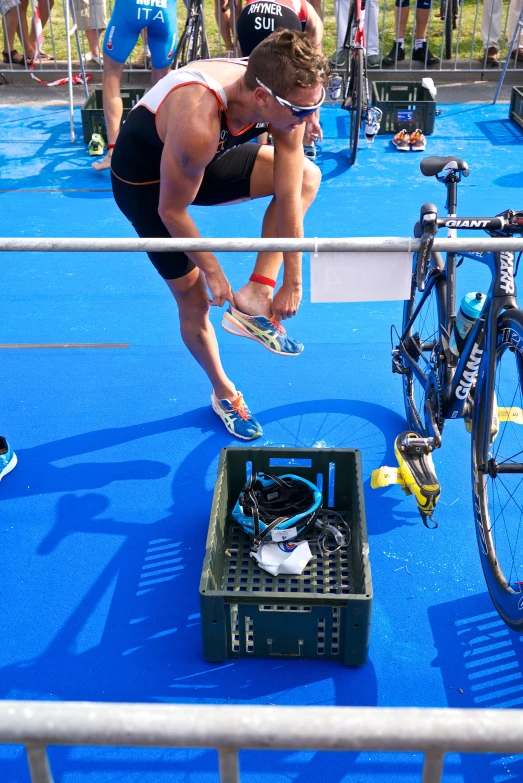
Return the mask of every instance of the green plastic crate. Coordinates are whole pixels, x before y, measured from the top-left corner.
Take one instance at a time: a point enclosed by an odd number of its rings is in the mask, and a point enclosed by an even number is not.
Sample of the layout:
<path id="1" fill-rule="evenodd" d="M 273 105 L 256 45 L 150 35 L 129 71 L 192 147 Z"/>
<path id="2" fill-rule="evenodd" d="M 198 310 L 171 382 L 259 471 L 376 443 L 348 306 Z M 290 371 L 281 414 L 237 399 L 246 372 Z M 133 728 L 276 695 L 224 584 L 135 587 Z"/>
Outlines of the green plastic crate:
<path id="1" fill-rule="evenodd" d="M 394 134 L 403 129 L 411 132 L 419 128 L 426 135 L 433 134 L 436 111 L 436 103 L 429 91 L 419 82 L 405 82 L 375 81 L 372 87 L 372 105 L 382 110 L 383 116 L 378 134 Z"/>
<path id="2" fill-rule="evenodd" d="M 103 109 L 103 89 L 97 88 L 91 94 L 85 103 L 81 110 L 81 114 L 84 142 L 89 143 L 91 136 L 95 133 L 101 134 L 107 143 L 107 135 Z M 122 89 L 123 111 L 122 122 L 124 121 L 131 110 L 146 92 L 145 88 L 126 88 Z"/>
<path id="3" fill-rule="evenodd" d="M 283 656 L 336 660 L 349 665 L 361 665 L 367 660 L 372 599 L 372 587 L 362 481 L 360 451 L 353 449 L 246 448 L 232 447 L 223 449 L 220 456 L 200 586 L 200 599 L 204 655 L 208 661 L 223 661 L 228 658 Z M 352 535 L 351 544 L 337 553 L 322 555 L 318 551 L 314 530 L 309 536 L 313 557 L 302 575 L 273 576 L 261 569 L 250 555 L 250 540 L 232 519 L 231 512 L 251 470 L 268 472 L 278 475 L 291 472 L 308 479 L 322 487 L 324 509 L 330 507 L 342 514 L 349 523 Z"/>
<path id="4" fill-rule="evenodd" d="M 523 87 L 512 87 L 510 109 L 509 117 L 522 127 L 523 127 Z"/>

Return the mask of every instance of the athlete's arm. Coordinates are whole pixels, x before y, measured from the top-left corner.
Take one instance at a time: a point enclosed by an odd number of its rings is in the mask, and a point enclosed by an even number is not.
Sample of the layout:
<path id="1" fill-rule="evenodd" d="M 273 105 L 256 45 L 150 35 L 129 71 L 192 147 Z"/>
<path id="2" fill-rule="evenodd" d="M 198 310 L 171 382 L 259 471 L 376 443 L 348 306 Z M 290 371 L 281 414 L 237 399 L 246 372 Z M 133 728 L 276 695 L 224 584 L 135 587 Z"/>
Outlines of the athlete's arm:
<path id="1" fill-rule="evenodd" d="M 165 136 L 161 162 L 160 183 L 159 215 L 172 237 L 197 238 L 201 235 L 186 208 L 194 201 L 200 187 L 206 167 L 215 155 L 220 126 L 215 97 L 204 88 L 184 87 L 183 104 L 179 100 L 173 101 L 169 107 L 169 115 L 165 123 Z M 221 307 L 227 300 L 234 304 L 233 293 L 216 257 L 212 252 L 186 252 L 192 262 L 205 273 L 207 284 L 213 296 L 212 303 Z"/>
<path id="2" fill-rule="evenodd" d="M 322 43 L 324 30 L 322 20 L 312 5 L 308 2 L 306 2 L 307 10 L 307 19 L 305 27 L 305 32 L 313 45 L 318 51 L 322 52 Z"/>
<path id="3" fill-rule="evenodd" d="M 285 134 L 273 129 L 274 147 L 274 191 L 276 202 L 278 236 L 284 238 L 303 238 L 302 200 L 301 199 L 304 161 L 303 154 L 303 126 L 298 126 L 293 132 Z M 285 252 L 283 256 L 284 262 L 283 283 L 274 296 L 272 308 L 276 320 L 283 320 L 296 315 L 302 296 L 302 258 L 300 252 Z"/>
<path id="4" fill-rule="evenodd" d="M 307 20 L 305 28 L 305 32 L 312 43 L 320 53 L 322 50 L 322 44 L 324 29 L 322 20 L 311 4 L 306 1 L 307 11 Z M 323 135 L 320 123 L 320 108 L 307 120 L 304 141 L 305 145 L 310 144 L 318 140 L 322 141 Z"/>

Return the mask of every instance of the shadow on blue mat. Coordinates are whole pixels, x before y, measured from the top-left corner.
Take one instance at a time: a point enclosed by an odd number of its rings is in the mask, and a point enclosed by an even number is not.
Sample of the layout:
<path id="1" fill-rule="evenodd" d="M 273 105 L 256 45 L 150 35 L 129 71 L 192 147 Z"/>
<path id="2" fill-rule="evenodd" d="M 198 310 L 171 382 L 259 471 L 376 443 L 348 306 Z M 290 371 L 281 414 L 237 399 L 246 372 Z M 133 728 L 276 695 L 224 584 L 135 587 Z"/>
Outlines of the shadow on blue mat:
<path id="1" fill-rule="evenodd" d="M 478 121 L 476 125 L 491 143 L 493 146 L 510 146 L 523 145 L 523 132 L 516 124 L 509 119 L 498 120 Z"/>
<path id="2" fill-rule="evenodd" d="M 521 708 L 523 704 L 523 636 L 508 629 L 495 610 L 487 592 L 462 599 L 430 607 L 428 613 L 438 655 L 431 665 L 440 669 L 449 707 L 460 708 Z M 498 783 L 502 781 L 523 781 L 523 756 L 501 756 L 495 753 L 484 756 L 461 754 L 462 777 L 466 783 Z"/>

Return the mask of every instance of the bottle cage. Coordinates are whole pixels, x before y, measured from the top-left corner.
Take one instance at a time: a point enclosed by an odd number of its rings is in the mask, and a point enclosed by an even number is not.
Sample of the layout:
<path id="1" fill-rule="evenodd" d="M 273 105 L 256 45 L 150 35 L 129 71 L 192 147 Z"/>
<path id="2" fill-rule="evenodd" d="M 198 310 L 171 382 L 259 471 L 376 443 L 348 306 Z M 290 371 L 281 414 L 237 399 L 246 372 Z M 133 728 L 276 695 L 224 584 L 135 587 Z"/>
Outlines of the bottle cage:
<path id="1" fill-rule="evenodd" d="M 252 474 L 251 478 L 243 488 L 232 512 L 233 518 L 253 540 L 253 548 L 257 549 L 264 539 L 273 537 L 273 531 L 279 531 L 278 540 L 291 540 L 302 534 L 314 523 L 321 508 L 322 496 L 318 488 L 306 479 L 292 474 L 277 476 L 260 472 Z M 289 535 L 285 535 L 285 531 L 289 531 Z"/>

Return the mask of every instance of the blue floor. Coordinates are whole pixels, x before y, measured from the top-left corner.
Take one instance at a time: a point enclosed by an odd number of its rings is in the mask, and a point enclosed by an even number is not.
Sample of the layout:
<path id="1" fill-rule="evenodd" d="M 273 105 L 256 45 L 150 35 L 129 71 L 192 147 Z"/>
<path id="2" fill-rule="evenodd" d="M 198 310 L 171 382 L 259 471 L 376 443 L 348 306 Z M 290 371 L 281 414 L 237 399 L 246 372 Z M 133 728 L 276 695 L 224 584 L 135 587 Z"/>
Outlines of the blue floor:
<path id="1" fill-rule="evenodd" d="M 374 595 L 370 655 L 367 665 L 354 669 L 335 663 L 286 659 L 238 660 L 212 666 L 202 658 L 198 587 L 219 450 L 233 442 L 209 406 L 209 384 L 180 341 L 175 307 L 166 287 L 143 254 L 3 254 L 0 276 L 1 344 L 128 343 L 129 348 L 0 350 L 1 428 L 18 453 L 19 467 L 0 484 L 1 524 L 0 698 L 10 699 L 77 700 L 310 705 L 444 706 L 510 708 L 523 706 L 523 637 L 508 631 L 494 612 L 482 580 L 471 511 L 468 440 L 462 422 L 449 422 L 435 462 L 443 491 L 437 514 L 439 529 L 425 530 L 414 505 L 397 487 L 372 492 L 369 482 L 371 470 L 393 460 L 393 438 L 404 426 L 401 381 L 390 373 L 390 325 L 401 321 L 401 303 L 310 304 L 308 258 L 304 258 L 305 301 L 288 330 L 307 345 L 297 361 L 281 361 L 258 346 L 222 332 L 219 311 L 212 311 L 226 368 L 265 428 L 261 445 L 358 447 L 362 451 Z M 66 109 L 24 107 L 0 110 L 0 232 L 6 236 L 134 236 L 113 202 L 108 175 L 93 172 L 82 141 L 71 146 Z M 325 139 L 318 159 L 324 182 L 304 224 L 306 236 L 410 235 L 422 202 L 435 201 L 443 212 L 444 188 L 419 174 L 420 154 L 399 154 L 384 136 L 360 150 L 355 168 L 346 168 L 347 116 L 329 107 L 323 113 Z M 444 105 L 425 154 L 456 154 L 468 160 L 472 173 L 460 188 L 459 215 L 490 215 L 521 204 L 523 132 L 508 120 L 508 106 Z M 209 783 L 218 779 L 215 751 L 60 748 L 50 751 L 56 783 L 128 783 Z M 357 783 L 409 783 L 420 779 L 422 754 L 241 752 L 242 781 L 246 783 Z M 447 756 L 444 783 L 494 783 L 523 780 L 523 757 L 455 755 Z M 258 236 L 266 200 L 256 203 L 193 211 L 204 236 Z M 0 748 L 1 783 L 29 782 L 22 748 Z M 233 289 L 239 287 L 251 272 L 254 255 L 220 254 Z M 459 293 L 487 287 L 485 272 L 468 262 L 460 270 Z M 150 569 L 150 552 L 167 551 L 162 568 Z"/>

